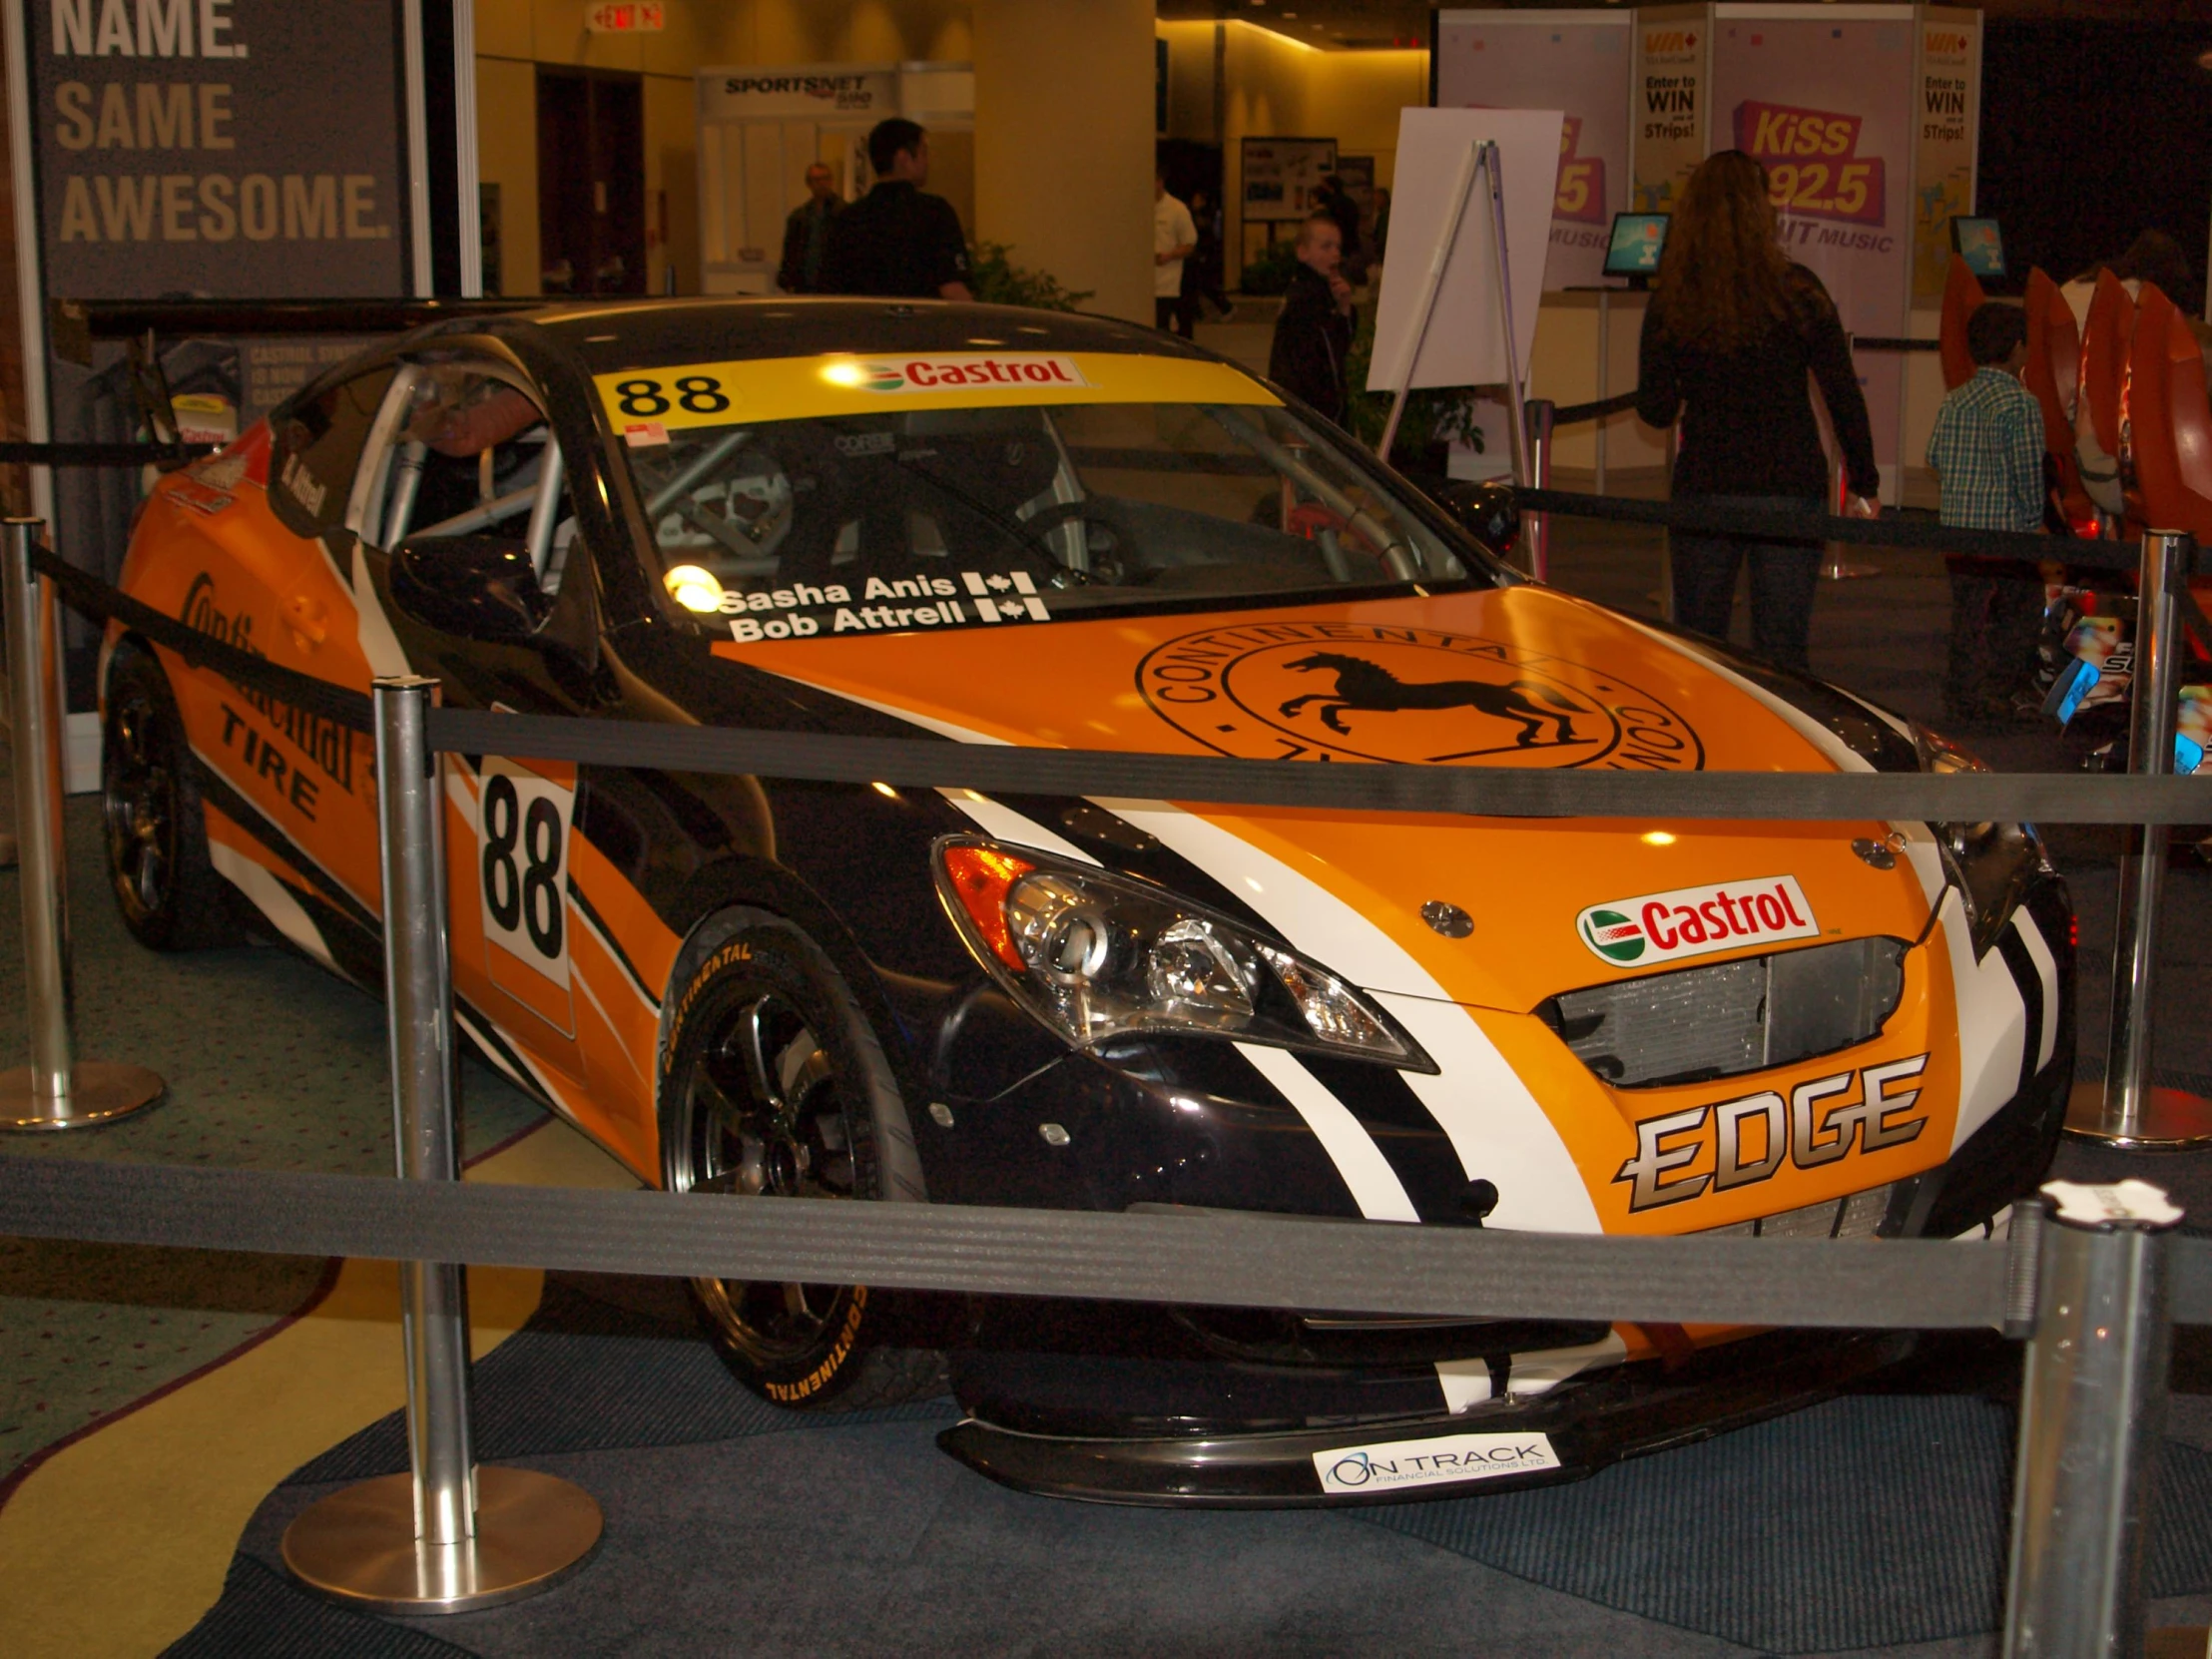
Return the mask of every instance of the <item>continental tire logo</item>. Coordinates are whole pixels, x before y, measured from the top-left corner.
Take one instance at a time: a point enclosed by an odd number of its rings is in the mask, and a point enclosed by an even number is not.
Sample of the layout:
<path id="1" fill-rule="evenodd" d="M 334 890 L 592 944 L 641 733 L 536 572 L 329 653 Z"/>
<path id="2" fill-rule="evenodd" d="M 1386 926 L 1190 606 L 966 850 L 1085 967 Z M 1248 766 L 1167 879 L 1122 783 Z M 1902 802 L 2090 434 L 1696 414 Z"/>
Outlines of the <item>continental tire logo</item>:
<path id="1" fill-rule="evenodd" d="M 803 1400 L 819 1392 L 835 1378 L 852 1350 L 860 1328 L 868 1294 L 866 1286 L 855 1286 L 835 1343 L 830 1355 L 807 1377 L 794 1383 L 766 1382 L 765 1388 L 772 1398 L 784 1402 Z"/>
<path id="2" fill-rule="evenodd" d="M 1693 771 L 1703 768 L 1702 740 L 1685 719 L 1654 695 L 1600 669 L 1491 639 L 1421 628 L 1291 619 L 1216 629 L 1184 636 L 1157 647 L 1138 667 L 1138 689 L 1153 712 L 1188 737 L 1221 754 L 1243 758 L 1503 766 L 1554 769 Z"/>

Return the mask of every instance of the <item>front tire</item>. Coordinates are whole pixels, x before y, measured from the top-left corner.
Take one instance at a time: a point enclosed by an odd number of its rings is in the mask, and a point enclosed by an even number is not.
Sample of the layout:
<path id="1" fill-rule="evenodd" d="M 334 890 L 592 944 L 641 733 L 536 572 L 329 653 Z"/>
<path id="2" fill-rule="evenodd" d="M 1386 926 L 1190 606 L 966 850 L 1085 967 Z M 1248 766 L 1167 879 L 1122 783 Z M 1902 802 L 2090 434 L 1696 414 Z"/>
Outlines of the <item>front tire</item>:
<path id="1" fill-rule="evenodd" d="M 738 925 L 677 984 L 659 1091 L 664 1183 L 670 1192 L 707 1191 L 805 1199 L 927 1202 L 919 1161 L 889 1063 L 836 968 L 813 940 L 781 918 L 747 910 L 730 918 Z M 935 1394 L 944 1388 L 943 1359 L 933 1351 L 884 1346 L 888 1310 L 865 1286 L 789 1285 L 694 1278 L 688 1285 L 702 1321 L 739 1379 L 772 1402 L 790 1407 L 880 1405 Z"/>
<path id="2" fill-rule="evenodd" d="M 103 828 L 111 887 L 126 927 L 143 944 L 160 951 L 182 951 L 238 944 L 243 936 L 225 883 L 212 864 L 195 762 L 167 676 L 156 659 L 140 646 L 120 646 L 110 663 L 103 709 L 102 754 Z"/>

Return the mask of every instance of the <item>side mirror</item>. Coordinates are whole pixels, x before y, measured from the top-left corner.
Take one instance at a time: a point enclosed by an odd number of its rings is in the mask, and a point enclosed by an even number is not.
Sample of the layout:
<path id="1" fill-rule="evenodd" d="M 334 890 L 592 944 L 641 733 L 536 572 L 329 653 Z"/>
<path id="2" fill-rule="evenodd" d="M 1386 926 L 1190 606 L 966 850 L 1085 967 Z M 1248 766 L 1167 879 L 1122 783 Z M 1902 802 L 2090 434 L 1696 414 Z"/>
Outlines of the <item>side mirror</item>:
<path id="1" fill-rule="evenodd" d="M 1511 486 L 1492 479 L 1479 482 L 1456 481 L 1435 492 L 1434 499 L 1485 549 L 1501 560 L 1510 556 L 1520 532 L 1520 516 Z"/>
<path id="2" fill-rule="evenodd" d="M 540 587 L 523 540 L 487 534 L 419 538 L 404 542 L 393 556 L 389 578 L 393 604 L 408 617 L 438 631 L 488 643 L 523 643 L 538 634 L 552 611 L 553 600 Z"/>

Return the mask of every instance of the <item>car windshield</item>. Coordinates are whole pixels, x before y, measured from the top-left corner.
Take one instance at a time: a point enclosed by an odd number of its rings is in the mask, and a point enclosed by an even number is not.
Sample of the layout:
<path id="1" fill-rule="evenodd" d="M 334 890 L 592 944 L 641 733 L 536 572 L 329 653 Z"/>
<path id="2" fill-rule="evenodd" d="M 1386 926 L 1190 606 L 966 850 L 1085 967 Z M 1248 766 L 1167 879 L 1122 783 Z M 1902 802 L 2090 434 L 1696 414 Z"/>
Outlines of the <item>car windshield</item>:
<path id="1" fill-rule="evenodd" d="M 1469 581 L 1469 566 L 1438 533 L 1343 452 L 1347 440 L 1270 403 L 1113 402 L 927 408 L 630 430 L 627 450 L 670 594 L 701 618 L 726 618 L 739 640 L 1036 620 L 1175 602 L 1231 601 L 1335 589 Z"/>

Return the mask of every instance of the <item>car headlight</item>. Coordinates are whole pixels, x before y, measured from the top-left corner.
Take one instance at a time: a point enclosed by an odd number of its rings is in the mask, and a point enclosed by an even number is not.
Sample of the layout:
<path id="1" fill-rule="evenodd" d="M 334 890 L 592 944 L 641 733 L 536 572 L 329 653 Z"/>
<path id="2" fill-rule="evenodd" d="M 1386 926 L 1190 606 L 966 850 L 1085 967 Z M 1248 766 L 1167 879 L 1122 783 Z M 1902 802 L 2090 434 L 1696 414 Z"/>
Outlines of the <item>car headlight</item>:
<path id="1" fill-rule="evenodd" d="M 1340 977 L 1276 939 L 1151 883 L 973 837 L 946 837 L 936 846 L 936 874 L 947 913 L 977 959 L 1018 1003 L 1077 1047 L 1144 1031 L 1210 1034 L 1281 1047 L 1363 1058 L 1432 1074 L 1435 1065 L 1380 1007 Z"/>
<path id="2" fill-rule="evenodd" d="M 1992 946 L 2034 876 L 2048 866 L 2043 847 L 2032 827 L 2020 823 L 1981 822 L 1931 824 L 1949 879 L 1960 892 L 1977 958 Z M 1954 742 L 1915 724 L 1913 730 L 1923 772 L 1939 775 L 1990 770 L 1982 760 Z"/>

